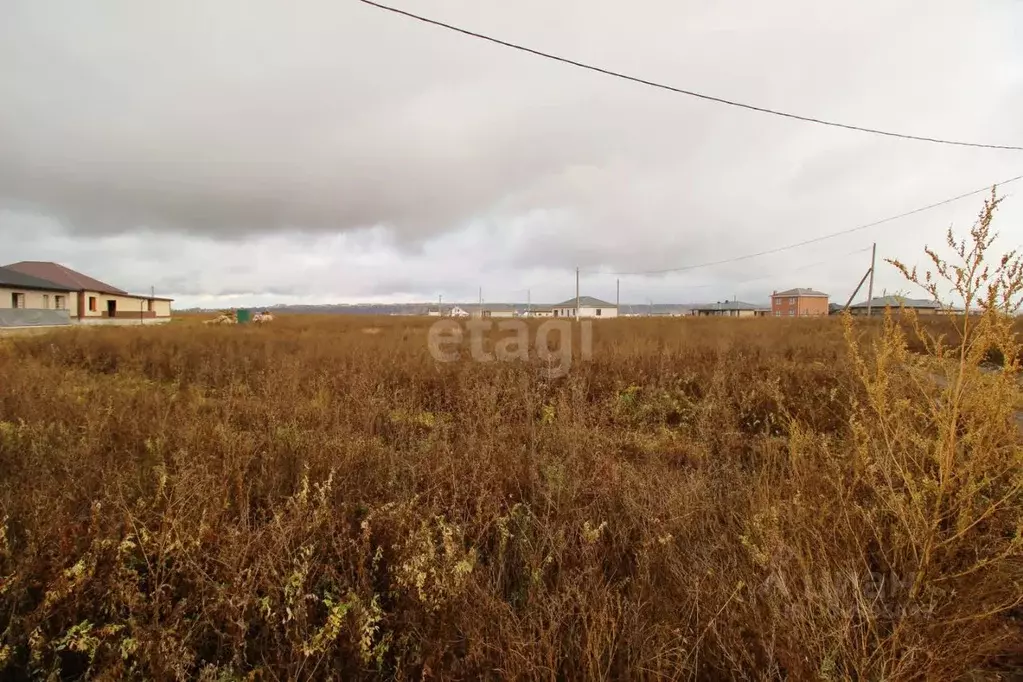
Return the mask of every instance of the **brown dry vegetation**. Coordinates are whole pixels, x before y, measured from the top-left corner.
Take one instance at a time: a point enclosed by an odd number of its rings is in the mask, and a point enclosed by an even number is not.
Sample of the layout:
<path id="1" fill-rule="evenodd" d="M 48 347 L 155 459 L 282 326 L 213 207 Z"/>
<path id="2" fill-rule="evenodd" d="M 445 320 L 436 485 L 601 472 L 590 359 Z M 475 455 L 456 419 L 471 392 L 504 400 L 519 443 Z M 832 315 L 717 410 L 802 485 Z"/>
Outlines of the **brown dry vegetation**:
<path id="1" fill-rule="evenodd" d="M 266 679 L 957 679 L 1012 674 L 1023 662 L 1021 638 L 1023 463 L 1014 412 L 1019 406 L 1017 348 L 1011 320 L 994 313 L 923 328 L 910 319 L 868 323 L 845 320 L 617 320 L 594 325 L 593 357 L 558 379 L 547 379 L 541 362 L 437 364 L 427 352 L 427 320 L 281 316 L 271 327 L 210 328 L 192 321 L 161 328 L 94 329 L 5 341 L 0 353 L 0 667 L 9 678 Z M 931 346 L 926 334 L 939 326 L 951 333 L 952 349 Z M 1006 363 L 1002 372 L 980 371 L 992 351 Z M 1018 292 L 1018 272 L 990 273 L 996 279 Z"/>

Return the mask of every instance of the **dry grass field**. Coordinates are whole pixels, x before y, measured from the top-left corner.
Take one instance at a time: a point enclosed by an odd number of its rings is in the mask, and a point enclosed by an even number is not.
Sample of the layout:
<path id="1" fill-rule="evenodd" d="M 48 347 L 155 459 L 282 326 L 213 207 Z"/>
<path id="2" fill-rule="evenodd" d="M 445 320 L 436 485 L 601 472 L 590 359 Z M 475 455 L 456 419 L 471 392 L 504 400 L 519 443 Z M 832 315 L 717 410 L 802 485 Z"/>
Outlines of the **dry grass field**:
<path id="1" fill-rule="evenodd" d="M 0 346 L 0 667 L 8 679 L 538 679 L 1007 679 L 1023 665 L 1023 457 L 1014 412 L 1020 406 L 1014 322 L 993 312 L 982 317 L 916 326 L 913 320 L 660 319 L 605 321 L 594 325 L 592 357 L 552 380 L 539 362 L 436 362 L 427 351 L 428 319 L 283 316 L 268 327 L 206 327 L 193 318 L 161 328 L 92 329 L 4 340 Z M 948 332 L 949 349 L 926 341 L 933 331 Z M 981 370 L 993 358 L 1006 364 L 1000 373 Z M 1009 289 L 1016 274 L 991 271 Z"/>

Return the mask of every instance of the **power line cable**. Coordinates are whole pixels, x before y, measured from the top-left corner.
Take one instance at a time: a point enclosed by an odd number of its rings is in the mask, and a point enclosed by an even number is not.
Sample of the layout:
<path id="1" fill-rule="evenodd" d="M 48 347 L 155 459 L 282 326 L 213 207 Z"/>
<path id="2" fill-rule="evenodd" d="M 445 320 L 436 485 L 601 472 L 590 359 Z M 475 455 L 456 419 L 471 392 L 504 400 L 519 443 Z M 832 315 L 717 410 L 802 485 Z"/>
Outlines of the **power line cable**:
<path id="1" fill-rule="evenodd" d="M 833 264 L 836 257 L 844 258 L 850 256 L 871 251 L 872 247 L 868 246 L 854 250 L 838 256 L 788 270 L 784 273 L 775 273 L 739 281 L 731 284 L 737 285 L 760 281 L 766 279 L 771 279 L 781 277 L 793 273 L 800 272 L 828 264 Z"/>
<path id="2" fill-rule="evenodd" d="M 726 286 L 736 286 L 768 279 L 772 279 L 786 276 L 796 272 L 800 272 L 825 265 L 834 263 L 835 258 L 842 258 L 870 251 L 872 247 L 868 246 L 854 250 L 844 254 L 840 254 L 831 258 L 800 266 L 796 268 L 786 270 L 784 273 L 772 273 L 751 278 L 730 282 L 723 283 L 719 282 L 693 285 L 683 284 L 678 285 L 678 289 L 688 290 L 703 289 Z"/>
<path id="3" fill-rule="evenodd" d="M 725 264 L 749 259 L 785 251 L 874 227 L 948 204 L 993 189 L 990 185 L 951 198 L 879 220 L 818 237 L 755 253 L 721 260 L 665 269 L 629 272 L 594 272 L 589 274 L 598 274 L 624 276 L 629 275 L 651 275 L 672 273 Z M 995 186 L 1003 186 L 1023 179 L 1023 175 L 1019 175 L 996 184 Z"/>
<path id="4" fill-rule="evenodd" d="M 358 0 L 364 4 L 475 38 L 591 71 L 652 87 L 709 101 L 761 113 L 817 124 L 884 136 L 947 145 L 1002 150 L 1023 151 L 1023 146 L 975 143 L 899 133 L 810 117 L 740 102 L 656 82 L 577 61 L 482 34 L 370 0 Z"/>

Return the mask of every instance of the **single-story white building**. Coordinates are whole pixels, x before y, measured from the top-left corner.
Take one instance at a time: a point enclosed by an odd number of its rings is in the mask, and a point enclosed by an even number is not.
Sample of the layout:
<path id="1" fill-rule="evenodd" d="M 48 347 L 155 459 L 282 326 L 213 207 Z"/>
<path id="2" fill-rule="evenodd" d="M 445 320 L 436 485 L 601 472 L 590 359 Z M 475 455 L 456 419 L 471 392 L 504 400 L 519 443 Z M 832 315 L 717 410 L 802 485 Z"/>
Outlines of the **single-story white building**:
<path id="1" fill-rule="evenodd" d="M 580 296 L 578 302 L 579 318 L 598 318 L 603 319 L 618 317 L 618 306 L 590 296 Z M 553 317 L 565 317 L 574 319 L 576 315 L 577 300 L 574 298 L 552 306 Z"/>
<path id="2" fill-rule="evenodd" d="M 552 307 L 538 307 L 536 308 L 530 308 L 523 312 L 523 317 L 540 318 L 549 318 L 555 316 Z"/>
<path id="3" fill-rule="evenodd" d="M 23 261 L 5 266 L 6 269 L 46 282 L 55 288 L 67 292 L 67 299 L 59 301 L 55 299 L 46 303 L 56 309 L 66 309 L 72 322 L 82 324 L 115 324 L 162 323 L 170 320 L 172 299 L 154 296 L 134 295 L 59 264 L 51 262 Z"/>

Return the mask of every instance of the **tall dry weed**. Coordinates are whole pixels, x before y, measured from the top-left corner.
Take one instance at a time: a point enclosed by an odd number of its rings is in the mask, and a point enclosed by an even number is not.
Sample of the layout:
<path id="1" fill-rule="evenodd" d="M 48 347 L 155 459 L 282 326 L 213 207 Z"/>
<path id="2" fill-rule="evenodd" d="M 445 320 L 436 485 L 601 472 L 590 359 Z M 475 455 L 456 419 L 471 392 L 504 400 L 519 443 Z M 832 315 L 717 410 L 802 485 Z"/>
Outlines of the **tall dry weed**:
<path id="1" fill-rule="evenodd" d="M 284 315 L 264 329 L 183 322 L 158 329 L 102 329 L 12 340 L 0 347 L 0 667 L 7 678 L 122 679 L 952 679 L 1008 673 L 1023 662 L 1019 634 L 1021 486 L 1017 336 L 1012 314 L 1021 287 L 1016 256 L 990 262 L 992 199 L 953 265 L 937 258 L 931 280 L 950 277 L 981 313 L 926 319 L 892 310 L 883 320 L 610 320 L 594 326 L 593 356 L 556 380 L 537 362 L 436 364 L 426 348 L 428 320 Z"/>
<path id="2" fill-rule="evenodd" d="M 1023 456 L 1020 449 L 1019 343 L 1013 326 L 1023 282 L 1020 260 L 1013 252 L 987 264 L 994 237 L 990 228 L 998 200 L 993 194 L 965 242 L 955 243 L 950 230 L 947 241 L 960 261 L 950 263 L 928 248 L 935 269 L 921 276 L 897 262 L 893 264 L 938 301 L 947 298 L 939 283 L 944 282 L 978 314 L 949 317 L 956 334 L 950 343 L 910 310 L 886 311 L 878 339 L 864 344 L 851 316 L 843 320 L 857 390 L 850 393 L 849 435 L 841 444 L 795 421 L 789 438 L 790 469 L 775 483 L 790 494 L 751 517 L 747 543 L 754 563 L 769 575 L 763 601 L 772 618 L 785 617 L 786 629 L 771 636 L 802 648 L 803 661 L 788 664 L 801 675 L 831 679 L 956 679 L 974 666 L 1019 649 L 1019 606 L 1023 600 Z M 993 353 L 1005 360 L 999 371 L 990 371 L 985 362 Z M 914 337 L 922 353 L 912 353 L 906 331 Z"/>

